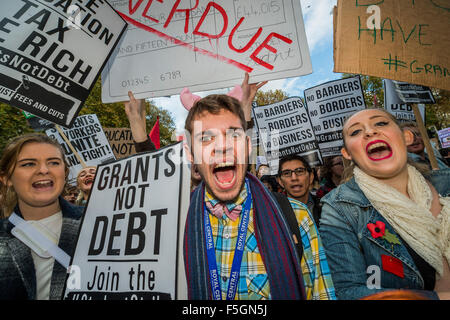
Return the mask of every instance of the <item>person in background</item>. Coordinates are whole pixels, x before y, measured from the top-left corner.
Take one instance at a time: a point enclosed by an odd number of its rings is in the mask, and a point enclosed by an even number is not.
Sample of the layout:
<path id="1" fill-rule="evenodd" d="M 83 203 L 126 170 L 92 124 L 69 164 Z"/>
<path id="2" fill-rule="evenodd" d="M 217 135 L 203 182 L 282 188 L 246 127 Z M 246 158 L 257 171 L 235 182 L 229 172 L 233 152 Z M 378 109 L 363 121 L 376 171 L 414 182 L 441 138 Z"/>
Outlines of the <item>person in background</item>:
<path id="1" fill-rule="evenodd" d="M 300 202 L 307 206 L 317 226 L 319 223 L 321 212 L 320 203 L 314 195 L 309 192 L 314 180 L 314 175 L 312 169 L 306 160 L 301 155 L 290 155 L 280 159 L 279 163 L 278 176 L 277 178 L 278 182 L 285 191 L 287 196 Z"/>
<path id="2" fill-rule="evenodd" d="M 4 216 L 0 221 L 0 299 L 17 300 L 59 300 L 62 296 L 67 273 L 67 266 L 62 265 L 46 252 L 47 245 L 43 246 L 29 234 L 24 237 L 12 232 L 19 225 L 25 223 L 44 235 L 50 242 L 56 245 L 68 255 L 69 261 L 75 247 L 83 208 L 74 206 L 61 197 L 69 170 L 66 163 L 62 147 L 55 141 L 45 135 L 33 133 L 14 138 L 7 145 L 0 160 L 0 178 L 3 182 L 0 192 L 5 207 Z M 34 242 L 30 249 L 29 238 Z"/>
<path id="3" fill-rule="evenodd" d="M 65 187 L 63 194 L 63 198 L 69 202 L 73 204 L 75 204 L 79 193 L 78 187 L 69 185 Z"/>
<path id="4" fill-rule="evenodd" d="M 261 182 L 267 187 L 269 191 L 274 192 L 278 192 L 278 184 L 275 177 L 271 175 L 263 175 L 260 179 Z"/>
<path id="5" fill-rule="evenodd" d="M 344 169 L 342 156 L 333 156 L 335 157 L 330 157 L 326 159 L 322 170 L 322 174 L 324 182 L 316 192 L 316 196 L 319 200 L 329 192 L 340 184 L 341 179 Z"/>
<path id="6" fill-rule="evenodd" d="M 78 196 L 76 200 L 76 204 L 80 206 L 86 206 L 93 184 L 97 168 L 96 166 L 87 166 L 80 171 L 77 176 L 77 187 L 79 191 Z"/>
<path id="7" fill-rule="evenodd" d="M 411 122 L 406 122 L 401 124 L 401 128 L 408 130 L 413 134 L 414 140 L 407 146 L 408 156 L 410 158 L 414 161 L 426 165 L 431 169 L 431 164 L 429 158 L 428 151 L 425 150 L 424 142 L 419 129 L 416 124 L 417 123 Z M 439 169 L 445 169 L 449 167 L 446 164 L 439 153 L 433 149 L 435 156 Z"/>
<path id="8" fill-rule="evenodd" d="M 383 109 L 365 109 L 354 114 L 344 122 L 343 135 L 344 146 L 341 151 L 344 158 L 351 163 L 348 180 L 344 177 L 345 181 L 322 198 L 322 214 L 320 232 L 325 248 L 337 294 L 339 299 L 359 299 L 366 296 L 390 290 L 405 289 L 411 290 L 430 299 L 450 299 L 450 196 L 450 168 L 429 172 L 424 175 L 408 163 L 407 146 L 415 140 L 412 131 L 401 129 L 392 115 Z"/>
<path id="9" fill-rule="evenodd" d="M 256 176 L 260 179 L 264 176 L 266 175 L 270 175 L 270 170 L 269 166 L 265 164 L 262 164 L 258 167 Z"/>

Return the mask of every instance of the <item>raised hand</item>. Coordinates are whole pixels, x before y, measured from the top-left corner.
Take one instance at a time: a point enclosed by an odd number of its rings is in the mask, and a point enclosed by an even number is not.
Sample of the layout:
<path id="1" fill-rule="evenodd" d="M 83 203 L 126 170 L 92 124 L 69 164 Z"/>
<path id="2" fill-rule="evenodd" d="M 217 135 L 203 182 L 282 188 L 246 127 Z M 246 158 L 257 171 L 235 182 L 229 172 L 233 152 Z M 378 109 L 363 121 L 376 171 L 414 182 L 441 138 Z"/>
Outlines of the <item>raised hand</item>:
<path id="1" fill-rule="evenodd" d="M 252 102 L 254 99 L 258 90 L 268 82 L 269 81 L 264 81 L 262 82 L 249 84 L 249 75 L 246 71 L 241 87 L 242 87 L 243 95 L 241 102 L 243 109 L 246 121 L 250 121 L 251 119 L 251 114 Z"/>
<path id="2" fill-rule="evenodd" d="M 131 91 L 129 91 L 128 95 L 130 99 L 128 102 L 124 102 L 125 112 L 129 121 L 133 137 L 136 142 L 142 142 L 147 140 L 146 125 L 146 113 L 144 99 L 136 99 Z"/>

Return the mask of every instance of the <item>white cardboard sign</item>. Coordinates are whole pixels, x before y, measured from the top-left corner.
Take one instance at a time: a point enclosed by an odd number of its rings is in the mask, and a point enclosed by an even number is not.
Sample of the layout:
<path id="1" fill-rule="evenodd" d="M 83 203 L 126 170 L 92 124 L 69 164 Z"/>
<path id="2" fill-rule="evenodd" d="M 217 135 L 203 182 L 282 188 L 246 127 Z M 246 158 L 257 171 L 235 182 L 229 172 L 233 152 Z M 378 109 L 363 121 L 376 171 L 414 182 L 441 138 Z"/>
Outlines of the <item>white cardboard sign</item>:
<path id="1" fill-rule="evenodd" d="M 34 0 L 20 1 L 2 0 L 0 4 L 0 100 L 42 118 L 66 127 L 71 127 L 105 63 L 126 28 L 126 24 L 105 0 L 51 1 Z"/>
<path id="2" fill-rule="evenodd" d="M 291 97 L 280 102 L 264 106 L 253 108 L 254 117 L 259 132 L 259 136 L 264 147 L 268 162 L 272 163 L 272 160 L 277 160 L 283 157 L 294 154 L 298 154 L 304 157 L 311 166 L 321 165 L 322 159 L 316 139 L 311 124 L 308 113 L 300 97 Z M 274 173 L 276 169 L 271 165 L 271 169 Z"/>
<path id="3" fill-rule="evenodd" d="M 110 3 L 129 24 L 126 34 L 102 73 L 102 102 L 128 101 L 127 91 L 132 90 L 139 99 L 179 94 L 184 87 L 188 87 L 193 92 L 204 91 L 233 86 L 242 82 L 244 72 L 249 72 L 253 82 L 298 76 L 312 73 L 312 67 L 303 22 L 300 1 L 284 0 L 218 0 L 214 1 L 206 0 L 184 1 L 175 0 L 155 1 L 143 1 L 115 0 Z"/>
<path id="4" fill-rule="evenodd" d="M 340 151 L 343 145 L 342 136 L 342 129 L 345 119 L 355 112 L 366 108 L 361 82 L 359 76 L 327 82 L 304 91 L 305 99 L 314 132 L 316 136 L 323 157 L 341 155 Z"/>
<path id="5" fill-rule="evenodd" d="M 114 161 L 116 159 L 96 114 L 89 114 L 80 116 L 76 118 L 71 129 L 61 128 L 65 135 L 87 166 L 95 166 L 102 163 Z M 65 156 L 69 166 L 70 171 L 68 179 L 68 184 L 76 185 L 76 178 L 79 172 L 84 168 L 64 139 L 54 127 L 45 131 L 47 135 L 57 140 L 62 146 L 65 152 Z"/>
<path id="6" fill-rule="evenodd" d="M 184 293 L 177 292 L 177 280 L 180 274 L 177 265 L 183 265 L 180 241 L 179 225 L 184 226 L 182 220 L 182 211 L 187 207 L 181 203 L 189 199 L 189 181 L 183 181 L 183 153 L 182 142 L 155 151 L 132 156 L 115 162 L 99 166 L 80 230 L 75 251 L 71 264 L 71 273 L 66 282 L 64 298 L 71 300 L 164 300 L 182 298 Z"/>

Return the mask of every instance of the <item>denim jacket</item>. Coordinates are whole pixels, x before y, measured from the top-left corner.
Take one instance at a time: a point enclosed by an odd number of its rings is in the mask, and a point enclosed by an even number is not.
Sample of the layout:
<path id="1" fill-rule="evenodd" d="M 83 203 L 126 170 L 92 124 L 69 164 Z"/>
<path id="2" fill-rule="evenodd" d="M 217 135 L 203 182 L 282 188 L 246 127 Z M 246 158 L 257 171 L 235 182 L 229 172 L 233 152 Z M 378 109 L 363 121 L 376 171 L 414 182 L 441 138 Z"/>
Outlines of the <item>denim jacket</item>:
<path id="1" fill-rule="evenodd" d="M 424 291 L 424 281 L 418 269 L 404 244 L 392 244 L 380 237 L 374 238 L 366 225 L 380 221 L 384 222 L 387 230 L 402 241 L 394 229 L 371 204 L 365 196 L 353 178 L 351 180 L 333 190 L 322 199 L 322 216 L 320 222 L 320 233 L 328 260 L 337 297 L 344 300 L 357 299 L 386 290 L 399 289 L 406 289 L 413 290 L 431 299 L 439 299 L 434 291 Z M 449 196 L 450 174 L 450 169 L 434 171 L 426 177 L 442 196 Z M 402 270 L 403 272 L 394 271 L 386 266 L 386 260 L 396 261 L 396 270 Z M 383 269 L 383 258 L 385 263 Z"/>
<path id="2" fill-rule="evenodd" d="M 13 226 L 7 219 L 0 219 L 0 300 L 36 300 L 36 278 L 34 264 L 31 253 L 31 249 L 11 234 Z M 63 219 L 61 233 L 58 245 L 62 249 L 68 254 L 72 255 L 75 248 L 78 231 L 82 214 L 82 208 L 74 206 L 60 197 L 59 201 L 62 211 Z M 66 270 L 59 263 L 55 261 L 52 274 L 50 290 L 50 300 L 54 300 L 61 299 L 66 278 Z M 16 206 L 15 212 L 20 216 L 22 215 Z"/>

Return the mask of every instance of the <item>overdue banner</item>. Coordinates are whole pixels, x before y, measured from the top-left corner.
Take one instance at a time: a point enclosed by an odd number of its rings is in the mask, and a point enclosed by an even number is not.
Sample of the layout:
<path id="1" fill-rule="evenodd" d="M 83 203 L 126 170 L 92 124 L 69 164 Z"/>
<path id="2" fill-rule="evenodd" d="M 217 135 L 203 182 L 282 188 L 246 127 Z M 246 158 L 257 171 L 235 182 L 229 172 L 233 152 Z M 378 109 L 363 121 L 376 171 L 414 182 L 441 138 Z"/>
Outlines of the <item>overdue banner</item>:
<path id="1" fill-rule="evenodd" d="M 177 299 L 177 267 L 179 258 L 178 251 L 183 251 L 179 244 L 179 228 L 183 193 L 189 200 L 189 181 L 183 181 L 183 143 L 179 143 L 148 153 L 144 153 L 99 166 L 81 226 L 76 247 L 71 264 L 71 275 L 67 279 L 64 298 L 70 300 L 170 300 Z"/>
<path id="2" fill-rule="evenodd" d="M 262 144 L 263 144 L 267 159 L 269 163 L 289 155 L 298 154 L 304 157 L 311 166 L 322 165 L 322 158 L 316 138 L 313 131 L 308 113 L 300 97 L 292 97 L 279 102 L 264 106 L 259 106 L 252 109 Z M 270 165 L 273 171 L 278 170 Z"/>
<path id="3" fill-rule="evenodd" d="M 102 163 L 114 161 L 115 157 L 101 126 L 100 122 L 95 114 L 89 114 L 80 116 L 76 118 L 71 129 L 62 128 L 63 132 L 68 139 L 75 150 L 87 166 L 98 165 Z M 68 179 L 68 183 L 73 185 L 76 184 L 76 179 L 78 172 L 82 170 L 83 166 L 78 159 L 70 147 L 54 127 L 45 131 L 48 136 L 57 140 L 62 146 L 65 152 L 65 155 L 70 171 Z"/>
<path id="4" fill-rule="evenodd" d="M 312 68 L 304 26 L 300 1 L 284 0 L 209 0 L 181 1 L 177 0 L 149 1 L 114 0 L 110 3 L 129 24 L 126 34 L 102 73 L 102 101 L 106 103 L 128 100 L 127 91 L 132 90 L 137 98 L 157 97 L 178 94 L 186 86 L 193 92 L 210 90 L 234 86 L 241 83 L 245 71 L 250 73 L 251 82 L 255 82 L 299 76 L 312 73 Z"/>
<path id="5" fill-rule="evenodd" d="M 66 127 L 71 127 L 77 115 L 94 84 L 108 57 L 118 42 L 127 25 L 105 0 L 52 1 L 28 0 L 0 1 L 0 100 L 42 118 Z"/>
<path id="6" fill-rule="evenodd" d="M 450 128 L 446 128 L 438 131 L 438 135 L 441 145 L 443 149 L 448 148 L 450 148 Z"/>
<path id="7" fill-rule="evenodd" d="M 342 129 L 345 120 L 354 113 L 358 111 L 366 108 L 360 76 L 332 81 L 304 90 L 305 99 L 314 132 L 323 157 L 341 155 L 340 151 L 343 145 L 342 136 Z"/>
<path id="8" fill-rule="evenodd" d="M 110 145 L 113 152 L 117 160 L 132 155 L 136 153 L 134 142 L 132 134 L 131 129 L 127 128 L 104 128 L 104 132 Z"/>
<path id="9" fill-rule="evenodd" d="M 334 72 L 369 75 L 437 88 L 450 90 L 450 56 L 447 51 L 450 46 L 449 19 L 450 2 L 446 0 L 402 1 L 394 0 L 359 0 L 355 1 L 343 0 L 338 0 L 337 8 L 334 12 Z"/>
<path id="10" fill-rule="evenodd" d="M 407 122 L 416 121 L 415 117 L 414 112 L 411 105 L 403 102 L 400 98 L 395 88 L 394 82 L 391 80 L 385 79 L 383 80 L 384 96 L 384 106 L 387 111 L 393 115 L 400 122 Z M 419 111 L 422 117 L 423 123 L 425 123 L 425 105 L 421 104 L 418 104 Z"/>

